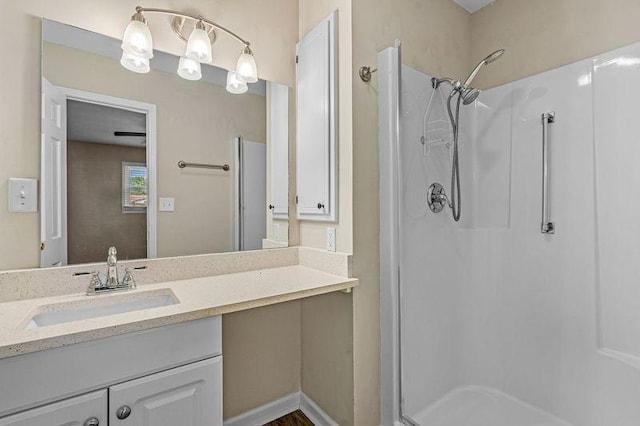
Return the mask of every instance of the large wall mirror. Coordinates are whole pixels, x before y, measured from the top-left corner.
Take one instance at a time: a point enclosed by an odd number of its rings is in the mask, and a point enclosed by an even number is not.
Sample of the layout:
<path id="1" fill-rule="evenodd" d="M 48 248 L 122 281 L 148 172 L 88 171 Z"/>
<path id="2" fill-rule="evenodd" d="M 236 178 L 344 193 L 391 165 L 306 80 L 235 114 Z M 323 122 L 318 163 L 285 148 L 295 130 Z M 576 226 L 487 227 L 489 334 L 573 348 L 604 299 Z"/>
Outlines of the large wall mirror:
<path id="1" fill-rule="evenodd" d="M 132 73 L 121 64 L 121 40 L 43 19 L 42 36 L 42 138 L 40 186 L 41 268 L 104 261 L 109 246 L 117 246 L 119 260 L 174 256 L 283 247 L 288 246 L 288 149 L 293 95 L 287 86 L 260 80 L 241 95 L 228 90 L 227 71 L 211 65 L 202 64 L 200 80 L 189 80 L 189 68 L 184 79 L 177 74 L 180 57 L 156 51 L 148 73 Z"/>

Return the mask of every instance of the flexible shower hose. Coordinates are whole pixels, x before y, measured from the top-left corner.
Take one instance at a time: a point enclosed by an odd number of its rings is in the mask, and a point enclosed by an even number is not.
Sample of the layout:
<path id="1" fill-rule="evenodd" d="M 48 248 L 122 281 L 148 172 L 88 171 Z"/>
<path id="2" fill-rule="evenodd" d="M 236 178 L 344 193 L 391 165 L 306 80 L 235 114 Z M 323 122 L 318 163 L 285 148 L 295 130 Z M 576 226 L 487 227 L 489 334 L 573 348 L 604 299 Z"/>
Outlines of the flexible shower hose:
<path id="1" fill-rule="evenodd" d="M 461 213 L 461 202 L 460 179 L 458 151 L 458 130 L 460 107 L 462 98 L 462 94 L 454 89 L 450 94 L 447 102 L 449 116 L 453 130 L 453 149 L 452 162 L 451 185 L 451 200 L 449 204 L 455 222 L 459 221 Z M 456 93 L 458 94 L 455 116 L 455 118 L 452 109 L 451 102 Z"/>

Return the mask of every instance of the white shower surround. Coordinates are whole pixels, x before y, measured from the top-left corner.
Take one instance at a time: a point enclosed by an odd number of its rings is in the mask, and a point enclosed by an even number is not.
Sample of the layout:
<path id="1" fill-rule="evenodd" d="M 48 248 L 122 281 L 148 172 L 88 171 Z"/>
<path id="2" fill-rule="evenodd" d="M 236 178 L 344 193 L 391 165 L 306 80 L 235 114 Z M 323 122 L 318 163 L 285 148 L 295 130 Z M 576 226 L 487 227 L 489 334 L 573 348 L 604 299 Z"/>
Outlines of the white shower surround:
<path id="1" fill-rule="evenodd" d="M 640 117 L 636 94 L 640 92 L 640 43 L 485 91 L 474 105 L 463 109 L 461 130 L 462 222 L 454 224 L 449 208 L 436 216 L 426 210 L 426 190 L 433 181 L 440 181 L 449 193 L 450 165 L 445 151 L 432 150 L 425 158 L 419 145 L 422 120 L 431 91 L 429 76 L 403 66 L 400 124 L 401 166 L 399 170 L 395 148 L 396 123 L 397 49 L 388 49 L 379 54 L 380 96 L 381 268 L 382 391 L 383 425 L 398 422 L 397 277 L 402 276 L 403 346 L 405 412 L 413 416 L 455 389 L 471 385 L 497 389 L 578 426 L 634 426 L 640 423 L 640 289 L 633 279 L 640 275 L 640 248 L 639 202 L 633 191 L 640 183 L 635 159 L 640 158 Z M 541 235 L 541 113 L 556 111 L 557 122 L 551 126 L 550 147 L 551 218 L 556 224 L 556 235 Z M 395 197 L 401 197 L 400 211 Z"/>

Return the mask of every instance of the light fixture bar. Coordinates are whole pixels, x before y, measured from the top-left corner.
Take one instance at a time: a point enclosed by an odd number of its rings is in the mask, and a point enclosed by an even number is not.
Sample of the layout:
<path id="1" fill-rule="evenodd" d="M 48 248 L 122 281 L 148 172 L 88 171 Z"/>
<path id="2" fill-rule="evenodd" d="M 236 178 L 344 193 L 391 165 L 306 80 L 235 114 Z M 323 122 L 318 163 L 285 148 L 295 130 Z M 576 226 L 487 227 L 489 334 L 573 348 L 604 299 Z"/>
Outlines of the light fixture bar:
<path id="1" fill-rule="evenodd" d="M 216 29 L 225 33 L 234 38 L 239 42 L 246 46 L 250 46 L 250 42 L 246 41 L 235 33 L 228 29 L 223 27 L 218 24 L 199 15 L 198 15 L 166 9 L 156 8 L 145 8 L 137 5 L 136 10 L 137 13 L 157 13 L 192 19 L 197 21 L 201 21 L 211 26 Z"/>

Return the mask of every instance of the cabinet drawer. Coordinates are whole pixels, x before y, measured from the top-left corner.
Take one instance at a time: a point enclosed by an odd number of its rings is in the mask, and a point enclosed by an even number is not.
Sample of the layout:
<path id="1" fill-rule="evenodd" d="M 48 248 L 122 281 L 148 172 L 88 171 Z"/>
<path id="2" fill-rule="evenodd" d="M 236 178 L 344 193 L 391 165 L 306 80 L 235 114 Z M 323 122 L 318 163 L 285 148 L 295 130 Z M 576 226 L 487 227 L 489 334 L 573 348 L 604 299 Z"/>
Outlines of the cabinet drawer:
<path id="1" fill-rule="evenodd" d="M 107 425 L 107 412 L 108 408 L 107 395 L 107 389 L 98 391 L 72 398 L 0 419 L 0 426 L 83 426 L 89 419 L 94 418 L 99 421 L 94 425 Z"/>
<path id="2" fill-rule="evenodd" d="M 0 360 L 0 417 L 77 395 L 108 387 L 108 386 L 221 354 L 221 317 L 212 317 L 203 319 L 116 336 Z"/>
<path id="3" fill-rule="evenodd" d="M 214 358 L 155 374 L 110 387 L 109 392 L 109 421 L 111 425 L 128 426 L 222 426 L 222 355 Z M 129 413 L 122 416 L 122 412 Z"/>

